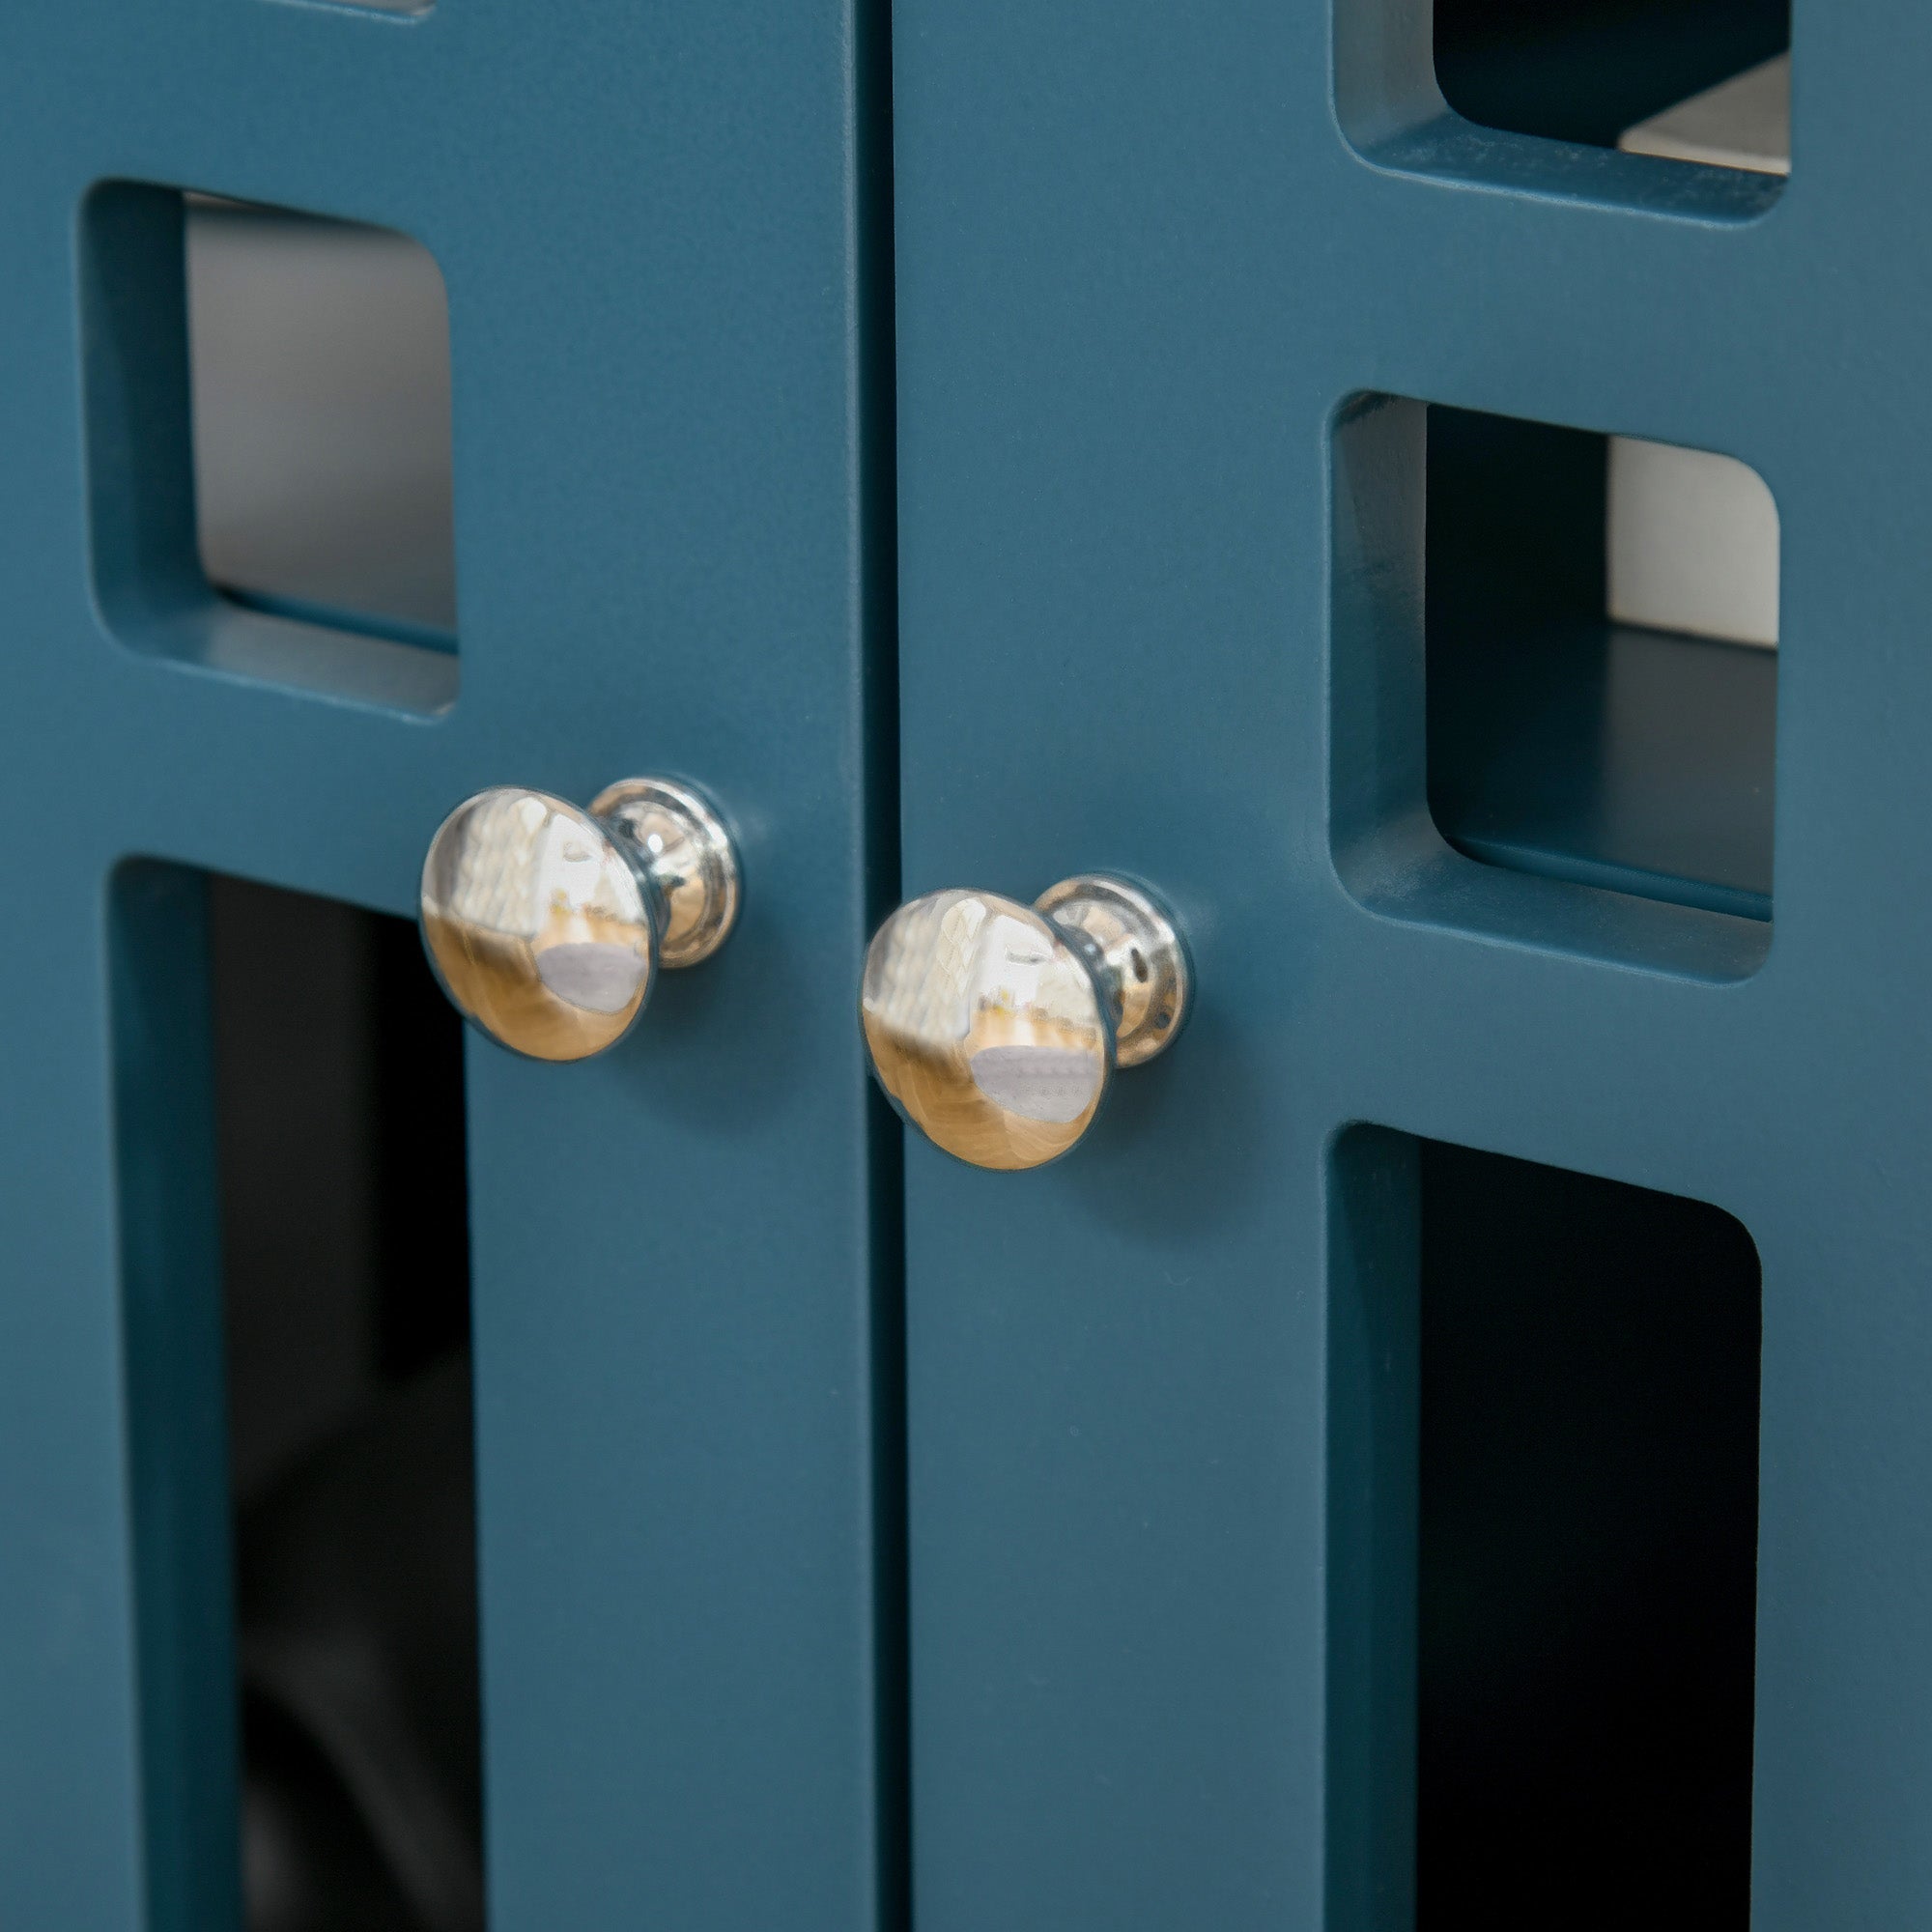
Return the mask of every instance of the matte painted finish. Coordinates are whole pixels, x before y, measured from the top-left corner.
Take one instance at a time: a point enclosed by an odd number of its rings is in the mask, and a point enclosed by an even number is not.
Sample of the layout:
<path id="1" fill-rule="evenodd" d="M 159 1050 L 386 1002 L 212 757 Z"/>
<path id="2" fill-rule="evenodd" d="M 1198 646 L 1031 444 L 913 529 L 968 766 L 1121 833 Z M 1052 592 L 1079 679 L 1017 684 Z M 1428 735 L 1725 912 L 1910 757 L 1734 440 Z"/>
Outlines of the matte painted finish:
<path id="1" fill-rule="evenodd" d="M 1754 1915 L 1757 1932 L 1889 1932 L 1932 1920 L 1932 1039 L 1927 1015 L 1932 416 L 1925 350 L 1932 50 L 1905 0 L 1798 0 L 1794 175 L 1780 197 L 1675 163 L 1491 134 L 1443 118 L 1427 71 L 1427 7 L 1340 0 L 1341 99 L 1329 5 L 901 0 L 895 31 L 905 889 L 1123 866 L 1169 883 L 1200 974 L 1186 1045 L 1127 1084 L 1077 1161 L 1024 1177 L 975 1174 L 914 1143 L 907 1153 L 915 1878 L 922 1932 L 1399 1932 L 1362 1870 L 1328 1856 L 1355 1841 L 1360 1787 L 1328 1789 L 1324 1332 L 1332 1254 L 1326 1168 L 1337 1130 L 1360 1121 L 1712 1201 L 1745 1222 L 1765 1263 Z M 1768 954 L 1723 933 L 1751 923 L 1479 867 L 1444 847 L 1422 809 L 1419 680 L 1375 687 L 1364 660 L 1406 638 L 1351 547 L 1388 474 L 1351 504 L 1331 500 L 1331 431 L 1343 404 L 1369 390 L 1736 453 L 1773 487 L 1785 528 L 1774 935 Z M 976 813 L 990 773 L 1027 773 L 1025 812 Z M 1041 686 L 1085 694 L 1080 707 L 1014 699 Z"/>
<path id="2" fill-rule="evenodd" d="M 147 854 L 408 914 L 427 838 L 456 800 L 506 777 L 581 799 L 618 771 L 697 775 L 732 800 L 752 895 L 733 943 L 699 975 L 671 977 L 626 1049 L 568 1070 L 469 1048 L 492 1927 L 869 1928 L 892 1862 L 876 1784 L 870 1095 L 849 1017 L 871 904 L 861 682 L 874 612 L 863 553 L 865 329 L 854 16 L 838 0 L 716 0 L 701 7 L 458 0 L 418 20 L 279 0 L 79 0 L 0 18 L 0 409 L 1 894 L 14 969 L 0 1033 L 0 1925 L 220 1932 L 233 1908 L 221 1663 L 219 1440 L 172 1434 L 206 1419 L 213 1266 L 190 893 L 174 871 L 135 876 L 120 920 L 123 1236 L 118 1241 L 107 961 L 109 875 Z M 184 338 L 159 302 L 180 263 L 151 198 L 98 205 L 132 255 L 88 272 L 99 382 L 126 392 L 96 442 L 98 608 L 91 597 L 76 257 L 83 197 L 103 179 L 183 185 L 393 226 L 435 251 L 451 302 L 462 683 L 453 708 L 438 653 L 349 639 L 211 604 L 182 571 L 183 502 L 147 490 L 186 431 L 183 397 L 154 387 Z M 130 1487 L 171 1508 L 140 1602 L 130 1568 Z M 161 1400 L 124 1419 L 123 1373 Z"/>

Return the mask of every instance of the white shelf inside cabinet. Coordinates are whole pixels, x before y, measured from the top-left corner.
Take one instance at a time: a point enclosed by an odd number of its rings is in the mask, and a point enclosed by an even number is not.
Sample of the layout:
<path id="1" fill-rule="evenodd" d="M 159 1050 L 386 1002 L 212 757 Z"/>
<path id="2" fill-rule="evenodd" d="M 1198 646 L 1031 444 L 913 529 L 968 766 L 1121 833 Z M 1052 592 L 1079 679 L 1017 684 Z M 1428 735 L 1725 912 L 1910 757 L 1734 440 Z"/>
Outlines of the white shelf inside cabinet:
<path id="1" fill-rule="evenodd" d="M 1609 615 L 1618 622 L 1774 647 L 1778 639 L 1780 522 L 1772 493 L 1757 472 L 1732 456 L 1616 436 L 1610 439 L 1606 537 Z M 1786 54 L 1735 76 L 1629 129 L 1618 144 L 1628 152 L 1781 175 L 1790 168 L 1790 58 Z"/>

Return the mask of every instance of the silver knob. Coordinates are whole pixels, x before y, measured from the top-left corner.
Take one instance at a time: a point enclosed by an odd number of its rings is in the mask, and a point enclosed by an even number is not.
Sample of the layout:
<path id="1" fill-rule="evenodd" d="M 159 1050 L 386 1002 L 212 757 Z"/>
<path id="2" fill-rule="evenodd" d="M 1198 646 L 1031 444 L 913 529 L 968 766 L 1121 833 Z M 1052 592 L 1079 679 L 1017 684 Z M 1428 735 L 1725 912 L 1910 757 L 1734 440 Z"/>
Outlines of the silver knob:
<path id="1" fill-rule="evenodd" d="M 896 910 L 874 936 L 866 962 L 860 1012 L 874 1073 L 903 1117 L 948 1152 L 979 1167 L 1009 1170 L 1039 1166 L 1066 1152 L 1087 1131 L 1101 1106 L 1114 1067 L 1139 1065 L 1170 1045 L 1186 1017 L 1191 976 L 1184 944 L 1171 916 L 1150 892 L 1116 877 L 1084 874 L 1053 886 L 1031 906 L 987 892 L 950 890 L 916 898 Z"/>
<path id="2" fill-rule="evenodd" d="M 611 784 L 584 810 L 542 791 L 510 786 L 487 788 L 456 808 L 432 838 L 420 881 L 420 924 L 426 951 L 447 996 L 466 1017 L 504 1047 L 542 1061 L 571 1061 L 601 1053 L 623 1037 L 645 1007 L 658 967 L 682 968 L 706 959 L 724 942 L 737 917 L 741 888 L 737 852 L 720 814 L 694 790 L 667 780 L 634 779 Z"/>

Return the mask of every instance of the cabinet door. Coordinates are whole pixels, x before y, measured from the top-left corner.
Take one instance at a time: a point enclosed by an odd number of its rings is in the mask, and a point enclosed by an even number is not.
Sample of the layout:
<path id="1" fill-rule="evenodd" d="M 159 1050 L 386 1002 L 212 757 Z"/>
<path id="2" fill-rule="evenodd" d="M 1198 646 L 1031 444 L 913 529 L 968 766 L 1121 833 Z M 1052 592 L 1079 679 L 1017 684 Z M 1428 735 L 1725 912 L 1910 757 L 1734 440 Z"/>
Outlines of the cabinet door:
<path id="1" fill-rule="evenodd" d="M 1927 1050 L 1921 994 L 1932 657 L 1922 646 L 1929 436 L 1922 394 L 1924 62 L 1894 7 L 1797 6 L 1795 161 L 1789 185 L 1542 136 L 1484 129 L 1447 110 L 1430 70 L 1429 9 L 1367 0 L 1231 4 L 901 0 L 895 30 L 904 888 L 1034 893 L 1077 870 L 1136 874 L 1169 896 L 1194 948 L 1199 1006 L 1170 1054 L 1121 1079 L 1113 1109 L 1065 1161 L 1026 1175 L 977 1172 L 913 1141 L 906 1175 L 915 1886 L 923 1932 L 1406 1927 L 1415 1923 L 1419 1603 L 1432 1449 L 1416 1444 L 1416 1282 L 1500 1160 L 1719 1209 L 1762 1263 L 1761 1354 L 1749 1350 L 1756 1550 L 1747 1874 L 1721 1921 L 1645 1913 L 1655 1922 L 1901 1926 L 1932 1911 L 1927 1647 Z M 1736 650 L 1735 721 L 1777 666 L 1776 876 L 1731 879 L 1750 899 L 1605 871 L 1552 821 L 1484 847 L 1437 788 L 1435 546 L 1460 507 L 1435 472 L 1474 420 L 1724 452 L 1768 482 L 1783 523 L 1782 642 L 1775 658 Z M 1554 484 L 1478 557 L 1474 609 L 1497 629 L 1549 575 Z M 1536 782 L 1597 785 L 1622 740 L 1585 737 Z M 1622 1853 L 1561 1880 L 1578 1923 Z M 1525 1833 L 1492 1844 L 1496 1876 L 1543 1854 Z M 1569 1370 L 1497 1356 L 1492 1390 Z M 1586 1292 L 1582 1264 L 1548 1274 L 1550 1305 Z M 1770 739 L 1749 808 L 1769 816 Z"/>
<path id="2" fill-rule="evenodd" d="M 871 130 L 856 115 L 866 40 L 839 0 L 732 0 L 697 7 L 449 1 L 422 14 L 270 0 L 102 1 L 11 12 L 0 29 L 0 339 L 4 879 L 14 993 L 5 1017 L 0 1180 L 0 1923 L 203 1929 L 234 1922 L 237 1853 L 205 983 L 195 968 L 196 876 L 218 872 L 412 918 L 425 844 L 445 811 L 479 787 L 515 781 L 582 801 L 623 775 L 660 772 L 702 784 L 738 828 L 747 898 L 730 945 L 699 974 L 670 975 L 622 1049 L 572 1067 L 524 1062 L 474 1037 L 467 1052 L 490 1919 L 492 1926 L 871 1927 L 881 1911 L 871 1288 L 879 1268 L 869 1096 L 848 1021 L 874 869 L 865 690 L 875 631 L 865 234 Z M 212 591 L 193 554 L 178 189 L 378 225 L 422 242 L 446 283 L 452 354 L 457 637 Z"/>

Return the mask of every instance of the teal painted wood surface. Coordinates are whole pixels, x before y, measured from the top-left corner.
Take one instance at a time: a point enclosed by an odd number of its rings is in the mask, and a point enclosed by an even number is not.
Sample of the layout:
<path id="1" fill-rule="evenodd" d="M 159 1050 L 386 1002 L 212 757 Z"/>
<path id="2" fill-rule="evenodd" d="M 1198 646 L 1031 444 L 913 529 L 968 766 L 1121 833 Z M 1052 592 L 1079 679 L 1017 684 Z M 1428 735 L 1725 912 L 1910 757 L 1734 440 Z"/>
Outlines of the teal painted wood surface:
<path id="1" fill-rule="evenodd" d="M 917 1145 L 906 1158 L 915 1887 L 923 1932 L 1404 1927 L 1402 1875 L 1377 1866 L 1378 1789 L 1349 1755 L 1392 1708 L 1356 1630 L 1329 1627 L 1329 1515 L 1364 1421 L 1326 1412 L 1362 1340 L 1329 1328 L 1388 1241 L 1336 1220 L 1333 1150 L 1360 1122 L 1714 1202 L 1747 1227 L 1764 1263 L 1753 1923 L 1762 1932 L 1916 1926 L 1932 1915 L 1932 1654 L 1927 1293 L 1932 1050 L 1923 1020 L 1932 656 L 1924 648 L 1932 434 L 1924 342 L 1932 42 L 1899 0 L 1796 6 L 1795 170 L 1787 186 L 1480 128 L 1445 115 L 1430 75 L 1425 6 L 900 2 L 895 31 L 905 890 L 980 882 L 1025 896 L 1075 868 L 1131 869 L 1172 895 L 1195 949 L 1200 1006 L 1176 1050 L 1131 1078 L 1076 1160 L 1019 1178 L 972 1173 Z M 1419 603 L 1402 568 L 1421 449 L 1344 447 L 1353 399 L 1372 393 L 1738 454 L 1771 484 L 1784 522 L 1773 924 L 1478 865 L 1446 846 L 1426 810 Z"/>
<path id="2" fill-rule="evenodd" d="M 702 979 L 669 980 L 623 1054 L 565 1072 L 469 1048 L 492 1924 L 858 1929 L 903 1923 L 897 1512 L 910 1518 L 913 1882 L 923 1932 L 1406 1931 L 1406 1691 L 1384 1669 L 1414 1636 L 1399 1586 L 1341 1627 L 1346 1560 L 1401 1575 L 1406 1520 L 1340 1520 L 1411 1425 L 1398 1390 L 1408 1335 L 1348 1325 L 1373 1287 L 1403 1307 L 1416 1136 L 1715 1202 L 1747 1227 L 1764 1263 L 1753 1924 L 1892 1932 L 1932 1919 L 1928 1330 L 1927 791 L 1925 237 L 1932 52 L 1904 0 L 1799 4 L 1797 168 L 1787 187 L 1478 128 L 1442 113 L 1415 7 L 900 0 L 894 24 L 900 657 L 892 665 L 880 10 L 733 0 L 701 9 L 448 0 L 421 19 L 285 0 L 87 0 L 0 23 L 0 301 L 3 885 L 19 980 L 0 1033 L 0 1924 L 179 1929 L 233 1921 L 232 1783 L 209 1348 L 213 1272 L 197 867 L 407 913 L 427 833 L 464 792 L 514 777 L 582 797 L 627 769 L 686 774 L 728 803 L 747 854 L 747 922 Z M 1480 867 L 1432 822 L 1417 596 L 1421 446 L 1374 396 L 1736 452 L 1772 484 L 1784 521 L 1772 922 L 1766 818 L 1743 813 L 1717 897 L 1598 891 L 1551 838 Z M 189 567 L 172 203 L 139 188 L 192 188 L 393 227 L 427 243 L 446 277 L 454 346 L 458 655 L 216 603 Z M 867 1095 L 851 1010 L 863 937 L 892 896 L 901 830 L 908 893 L 970 881 L 1027 895 L 1082 867 L 1142 873 L 1174 898 L 1196 954 L 1202 1002 L 1177 1052 L 1134 1076 L 1076 1160 L 1020 1178 L 906 1153 L 905 1492 L 898 1483 L 898 1137 Z"/>
<path id="3" fill-rule="evenodd" d="M 729 805 L 744 845 L 749 905 L 717 969 L 667 985 L 627 1050 L 584 1068 L 540 1068 L 472 1040 L 469 1056 L 491 1924 L 868 1928 L 891 1910 L 895 1860 L 881 1591 L 874 1290 L 893 1281 L 891 1159 L 852 1040 L 848 1008 L 869 912 L 894 885 L 867 726 L 867 666 L 887 639 L 872 387 L 880 341 L 871 128 L 857 112 L 876 27 L 844 5 L 526 6 L 463 0 L 417 18 L 275 0 L 90 1 L 0 22 L 0 792 L 11 823 L 0 879 L 20 982 L 0 1025 L 0 1924 L 220 1932 L 235 1897 L 213 1294 L 196 867 L 410 914 L 426 839 L 458 798 L 511 778 L 580 797 L 633 770 L 690 775 Z M 186 188 L 384 225 L 424 242 L 447 281 L 453 354 L 459 655 L 307 628 L 213 599 L 191 565 L 177 213 L 159 189 Z"/>

